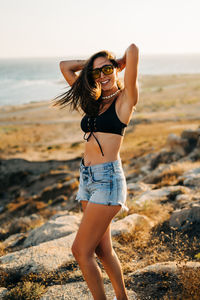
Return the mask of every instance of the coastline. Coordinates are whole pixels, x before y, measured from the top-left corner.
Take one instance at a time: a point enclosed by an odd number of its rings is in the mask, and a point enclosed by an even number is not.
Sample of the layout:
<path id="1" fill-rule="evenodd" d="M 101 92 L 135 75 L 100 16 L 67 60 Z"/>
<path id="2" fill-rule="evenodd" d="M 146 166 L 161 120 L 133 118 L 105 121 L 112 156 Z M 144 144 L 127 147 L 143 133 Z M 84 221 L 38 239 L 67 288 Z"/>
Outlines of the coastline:
<path id="1" fill-rule="evenodd" d="M 137 108 L 127 129 L 123 146 L 121 150 L 121 154 L 124 159 L 135 153 L 137 155 L 143 151 L 149 151 L 154 148 L 157 149 L 163 146 L 162 140 L 172 132 L 179 134 L 183 128 L 194 129 L 198 127 L 200 104 L 200 74 L 181 74 L 177 75 L 143 75 L 139 77 L 140 93 L 140 99 Z M 83 144 L 82 133 L 79 126 L 81 115 L 77 111 L 70 112 L 69 109 L 61 109 L 52 107 L 52 101 L 47 101 L 33 102 L 17 105 L 8 105 L 0 106 L 0 131 L 1 135 L 0 156 L 1 159 L 15 158 L 22 158 L 30 160 L 71 159 L 82 155 L 83 151 Z M 143 142 L 146 145 L 144 150 Z M 159 126 L 160 130 L 156 130 Z M 151 134 L 147 134 L 148 130 Z"/>

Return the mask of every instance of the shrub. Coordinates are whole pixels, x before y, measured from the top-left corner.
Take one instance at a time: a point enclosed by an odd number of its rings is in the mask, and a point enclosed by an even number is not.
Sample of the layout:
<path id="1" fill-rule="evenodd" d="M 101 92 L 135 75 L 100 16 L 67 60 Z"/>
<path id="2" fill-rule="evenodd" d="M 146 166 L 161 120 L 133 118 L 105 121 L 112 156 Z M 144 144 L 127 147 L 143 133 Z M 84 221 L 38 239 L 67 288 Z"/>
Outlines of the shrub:
<path id="1" fill-rule="evenodd" d="M 24 281 L 26 282 L 20 282 L 5 295 L 4 298 L 6 300 L 39 300 L 46 290 L 45 286 L 44 286 L 39 283 L 28 282 Z"/>

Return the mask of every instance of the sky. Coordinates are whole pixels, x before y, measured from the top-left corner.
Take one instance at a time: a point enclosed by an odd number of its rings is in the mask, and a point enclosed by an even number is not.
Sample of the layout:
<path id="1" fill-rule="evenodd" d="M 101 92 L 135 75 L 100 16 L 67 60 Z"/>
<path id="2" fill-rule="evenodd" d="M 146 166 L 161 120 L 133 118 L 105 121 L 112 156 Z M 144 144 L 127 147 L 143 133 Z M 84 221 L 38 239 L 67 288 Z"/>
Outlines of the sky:
<path id="1" fill-rule="evenodd" d="M 135 43 L 139 48 L 141 54 L 149 54 L 200 53 L 200 0 L 194 0 L 84 0 L 0 0 L 0 35 L 1 39 L 0 54 L 0 58 L 11 57 L 68 57 L 73 56 L 80 57 L 93 54 L 95 52 L 104 49 L 110 50 L 116 54 L 123 54 L 126 49 L 131 43 Z"/>

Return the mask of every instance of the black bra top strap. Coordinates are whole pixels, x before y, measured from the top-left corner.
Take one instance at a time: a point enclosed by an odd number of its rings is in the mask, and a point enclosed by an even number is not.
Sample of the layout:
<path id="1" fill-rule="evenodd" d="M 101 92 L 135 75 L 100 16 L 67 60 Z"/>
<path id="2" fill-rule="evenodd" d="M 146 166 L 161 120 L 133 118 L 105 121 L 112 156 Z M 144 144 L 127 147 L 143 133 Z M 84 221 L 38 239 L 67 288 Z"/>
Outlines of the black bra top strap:
<path id="1" fill-rule="evenodd" d="M 104 154 L 101 146 L 98 140 L 94 134 L 93 133 L 92 131 L 91 135 L 92 134 L 97 142 L 101 151 L 102 155 L 103 157 L 104 155 Z"/>
<path id="2" fill-rule="evenodd" d="M 94 134 L 93 132 L 90 132 L 87 138 L 86 135 L 88 133 L 85 133 L 83 138 L 85 139 L 83 140 L 87 140 L 87 143 L 92 135 L 93 135 L 95 139 L 98 144 L 102 154 L 103 157 L 104 155 L 104 154 L 101 146 L 98 140 Z"/>

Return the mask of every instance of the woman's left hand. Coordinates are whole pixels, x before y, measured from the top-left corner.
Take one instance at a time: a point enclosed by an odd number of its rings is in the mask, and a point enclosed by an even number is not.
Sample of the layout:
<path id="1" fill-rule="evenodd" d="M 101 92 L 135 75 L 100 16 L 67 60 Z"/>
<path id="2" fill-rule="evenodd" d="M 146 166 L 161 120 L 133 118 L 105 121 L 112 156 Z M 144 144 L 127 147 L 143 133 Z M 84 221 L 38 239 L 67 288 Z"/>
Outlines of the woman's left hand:
<path id="1" fill-rule="evenodd" d="M 126 65 L 126 62 L 125 57 L 121 57 L 123 58 L 116 59 L 116 61 L 118 64 L 118 69 L 120 73 L 125 67 Z"/>

